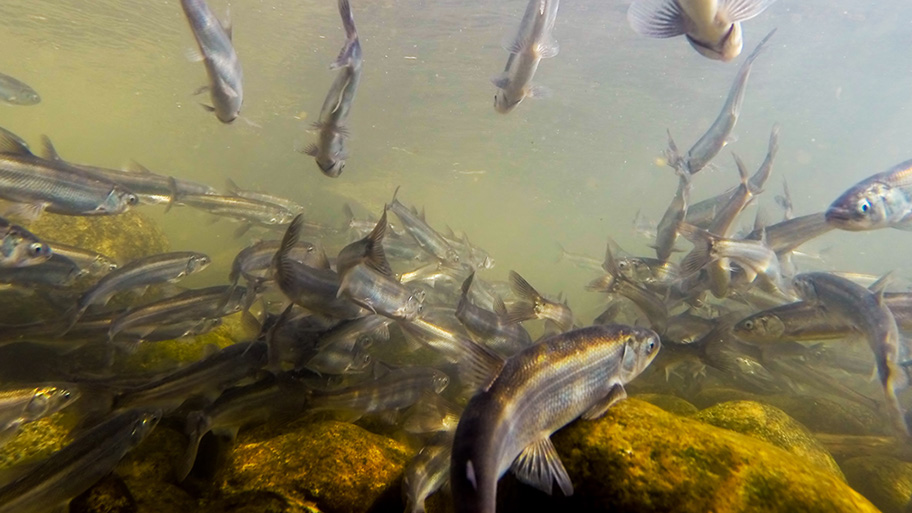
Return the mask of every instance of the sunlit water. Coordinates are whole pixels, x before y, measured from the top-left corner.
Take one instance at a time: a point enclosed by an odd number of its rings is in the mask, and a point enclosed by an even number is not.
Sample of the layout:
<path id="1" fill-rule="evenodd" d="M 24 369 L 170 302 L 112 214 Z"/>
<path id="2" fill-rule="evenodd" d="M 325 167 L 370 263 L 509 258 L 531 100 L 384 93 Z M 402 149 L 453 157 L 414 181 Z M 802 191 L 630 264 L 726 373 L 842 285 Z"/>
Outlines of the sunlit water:
<path id="1" fill-rule="evenodd" d="M 729 65 L 701 58 L 683 39 L 652 40 L 639 37 L 626 25 L 627 2 L 563 2 L 555 30 L 561 54 L 542 63 L 535 80 L 553 91 L 549 99 L 524 101 L 511 115 L 498 115 L 492 108 L 494 88 L 488 79 L 502 71 L 507 55 L 500 44 L 514 33 L 527 1 L 352 1 L 364 53 L 364 74 L 351 119 L 350 159 L 340 179 L 327 179 L 301 150 L 315 138 L 308 130 L 335 75 L 328 68 L 345 39 L 334 1 L 235 1 L 230 7 L 235 45 L 245 72 L 244 119 L 224 126 L 196 104 L 209 98 L 191 93 L 206 81 L 203 66 L 185 58 L 194 43 L 178 2 L 6 0 L 0 4 L 0 70 L 32 85 L 44 99 L 35 107 L 0 106 L 0 124 L 38 146 L 38 135 L 50 135 L 64 159 L 116 168 L 134 159 L 157 172 L 222 186 L 227 177 L 243 186 L 285 195 L 307 205 L 309 217 L 330 224 L 341 224 L 343 202 L 362 205 L 358 212 L 378 214 L 398 184 L 402 202 L 425 207 L 430 224 L 462 230 L 494 256 L 498 265 L 483 277 L 502 280 L 514 268 L 547 294 L 565 293 L 583 323 L 600 313 L 601 296 L 583 290 L 592 273 L 557 262 L 557 243 L 600 259 L 609 234 L 631 252 L 649 254 L 648 240 L 633 231 L 635 213 L 657 221 L 674 192 L 677 182 L 670 168 L 658 164 L 668 128 L 685 151 L 715 119 L 744 55 Z M 912 156 L 908 118 L 912 80 L 912 4 L 901 0 L 874 3 L 845 0 L 780 1 L 758 18 L 745 23 L 745 56 L 772 27 L 780 29 L 754 66 L 735 139 L 695 181 L 693 199 L 701 199 L 738 183 L 729 150 L 738 152 L 752 169 L 762 161 L 772 124 L 781 122 L 781 149 L 761 203 L 777 219 L 781 212 L 772 200 L 787 177 L 798 215 L 821 210 L 850 184 Z M 220 282 L 235 253 L 260 231 L 234 240 L 232 224 L 186 209 L 143 208 L 143 212 L 160 219 L 176 248 L 207 251 L 216 262 L 197 282 Z M 907 266 L 912 237 L 898 230 L 868 233 L 833 232 L 807 246 L 813 249 L 831 248 L 822 267 L 876 273 Z M 224 17 L 228 4 L 212 0 L 211 8 Z M 752 223 L 753 209 L 740 222 Z"/>

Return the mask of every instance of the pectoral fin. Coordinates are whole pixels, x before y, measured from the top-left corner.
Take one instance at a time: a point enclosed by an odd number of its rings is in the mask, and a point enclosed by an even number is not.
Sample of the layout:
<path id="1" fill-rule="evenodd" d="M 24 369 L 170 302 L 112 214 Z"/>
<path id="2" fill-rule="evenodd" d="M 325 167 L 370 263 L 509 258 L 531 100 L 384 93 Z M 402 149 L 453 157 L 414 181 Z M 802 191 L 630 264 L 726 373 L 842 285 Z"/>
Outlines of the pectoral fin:
<path id="1" fill-rule="evenodd" d="M 776 0 L 720 0 L 718 7 L 718 18 L 725 20 L 729 23 L 739 22 L 750 19 L 757 16 L 769 7 Z"/>
<path id="2" fill-rule="evenodd" d="M 641 35 L 656 38 L 668 38 L 677 36 L 685 33 L 685 16 L 677 2 L 673 0 L 634 0 L 627 12 L 628 21 L 633 30 Z"/>
<path id="3" fill-rule="evenodd" d="M 628 397 L 625 388 L 620 384 L 615 384 L 609 392 L 607 396 L 593 406 L 581 416 L 586 420 L 592 420 L 600 417 L 606 413 L 609 408 L 618 402 Z"/>
<path id="4" fill-rule="evenodd" d="M 573 494 L 573 487 L 569 477 L 550 439 L 546 437 L 535 442 L 526 447 L 515 460 L 511 468 L 517 479 L 550 495 L 552 491 L 553 482 L 556 481 L 564 495 L 569 496 Z"/>

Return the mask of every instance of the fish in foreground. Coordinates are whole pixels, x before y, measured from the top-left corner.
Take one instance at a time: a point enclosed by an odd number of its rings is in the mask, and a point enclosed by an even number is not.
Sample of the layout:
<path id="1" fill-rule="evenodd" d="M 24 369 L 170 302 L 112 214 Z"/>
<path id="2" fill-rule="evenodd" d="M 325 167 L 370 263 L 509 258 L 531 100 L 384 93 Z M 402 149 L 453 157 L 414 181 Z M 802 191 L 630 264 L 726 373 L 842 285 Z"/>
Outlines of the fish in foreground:
<path id="1" fill-rule="evenodd" d="M 117 293 L 128 289 L 148 286 L 153 284 L 177 281 L 188 275 L 205 269 L 211 261 L 208 256 L 201 253 L 191 252 L 174 252 L 158 254 L 135 260 L 104 276 L 91 288 L 82 295 L 73 310 L 70 320 L 70 326 L 76 323 L 89 307 L 96 304 L 106 304 L 109 299 Z"/>
<path id="2" fill-rule="evenodd" d="M 453 431 L 441 431 L 431 438 L 427 443 L 409 463 L 404 472 L 402 482 L 403 497 L 407 504 L 406 513 L 425 513 L 425 499 L 442 487 L 447 481 L 449 477 L 451 451 L 453 436 Z"/>
<path id="3" fill-rule="evenodd" d="M 494 99 L 494 107 L 497 112 L 506 114 L 513 110 L 523 99 L 547 96 L 546 90 L 539 86 L 531 86 L 531 81 L 542 58 L 551 58 L 558 54 L 559 46 L 552 35 L 560 0 L 530 0 L 528 4 L 515 39 L 505 48 L 510 54 L 503 73 L 491 80 L 498 89 Z"/>
<path id="4" fill-rule="evenodd" d="M 138 204 L 138 197 L 130 191 L 110 181 L 97 179 L 75 172 L 66 164 L 34 155 L 22 139 L 8 131 L 0 129 L 0 198 L 21 204 L 13 209 L 17 214 L 36 219 L 42 211 L 65 215 L 110 215 L 119 214 Z"/>
<path id="5" fill-rule="evenodd" d="M 654 359 L 661 345 L 658 335 L 650 329 L 617 325 L 603 325 L 583 328 L 549 337 L 505 361 L 486 386 L 470 400 L 457 427 L 453 444 L 450 479 L 456 512 L 495 513 L 497 480 L 511 468 L 519 480 L 549 493 L 555 480 L 566 496 L 573 493 L 572 483 L 549 438 L 552 433 L 581 416 L 585 419 L 599 418 L 613 405 L 627 396 L 624 386 L 641 373 Z"/>
<path id="6" fill-rule="evenodd" d="M 232 45 L 230 24 L 222 24 L 211 11 L 204 0 L 181 0 L 181 4 L 199 48 L 200 58 L 204 63 L 209 79 L 209 84 L 197 92 L 209 90 L 212 106 L 203 105 L 205 109 L 216 114 L 217 118 L 224 123 L 231 123 L 238 117 L 243 101 L 242 71 L 239 59 Z"/>
<path id="7" fill-rule="evenodd" d="M 90 429 L 71 443 L 24 473 L 0 489 L 0 513 L 40 513 L 66 507 L 70 500 L 82 493 L 112 471 L 125 454 L 141 443 L 156 425 L 160 417 L 160 411 L 130 410 L 118 414 Z"/>
<path id="8" fill-rule="evenodd" d="M 901 340 L 894 316 L 885 304 L 881 290 L 876 293 L 844 278 L 829 273 L 813 272 L 796 275 L 794 279 L 795 289 L 806 302 L 825 308 L 829 314 L 847 319 L 853 328 L 864 335 L 875 357 L 879 379 L 884 391 L 890 416 L 897 431 L 908 435 L 909 431 L 903 412 L 896 395 L 897 390 L 908 386 L 908 377 L 900 366 Z"/>
<path id="9" fill-rule="evenodd" d="M 705 57 L 726 62 L 731 61 L 741 53 L 743 44 L 741 22 L 756 17 L 773 4 L 776 0 L 634 0 L 628 11 L 628 21 L 634 31 L 641 35 L 654 38 L 667 38 L 684 35 L 695 50 Z"/>
<path id="10" fill-rule="evenodd" d="M 683 170 L 693 175 L 703 169 L 719 152 L 728 143 L 730 135 L 740 115 L 747 83 L 751 72 L 752 64 L 765 48 L 767 43 L 777 30 L 773 28 L 760 42 L 742 64 L 730 89 L 729 94 L 719 114 L 707 131 L 688 151 L 683 157 L 679 155 L 669 134 L 669 149 L 666 155 L 669 165 L 677 170 Z"/>
<path id="11" fill-rule="evenodd" d="M 25 106 L 38 104 L 41 100 L 40 96 L 33 88 L 13 77 L 0 73 L 0 101 L 13 105 Z"/>
<path id="12" fill-rule="evenodd" d="M 303 152 L 308 155 L 313 156 L 322 172 L 328 177 L 338 177 L 344 169 L 348 153 L 345 147 L 345 140 L 350 136 L 345 126 L 361 78 L 363 57 L 360 42 L 355 26 L 349 0 L 339 0 L 338 5 L 346 35 L 346 41 L 336 60 L 330 65 L 330 69 L 340 69 L 324 101 L 318 121 L 314 126 L 319 132 L 318 143 L 309 145 Z"/>
<path id="13" fill-rule="evenodd" d="M 79 397 L 78 391 L 60 386 L 41 386 L 18 389 L 0 391 L 0 446 L 12 437 L 21 425 L 53 414 L 71 404 Z"/>
<path id="14" fill-rule="evenodd" d="M 23 227 L 9 223 L 6 219 L 0 218 L 0 267 L 25 267 L 39 264 L 48 260 L 52 255 L 52 249 L 44 242 Z"/>
<path id="15" fill-rule="evenodd" d="M 825 212 L 826 221 L 831 226 L 842 230 L 855 231 L 871 230 L 890 227 L 906 230 L 912 230 L 912 160 L 908 160 L 894 166 L 886 171 L 874 175 L 856 184 L 838 197 Z"/>

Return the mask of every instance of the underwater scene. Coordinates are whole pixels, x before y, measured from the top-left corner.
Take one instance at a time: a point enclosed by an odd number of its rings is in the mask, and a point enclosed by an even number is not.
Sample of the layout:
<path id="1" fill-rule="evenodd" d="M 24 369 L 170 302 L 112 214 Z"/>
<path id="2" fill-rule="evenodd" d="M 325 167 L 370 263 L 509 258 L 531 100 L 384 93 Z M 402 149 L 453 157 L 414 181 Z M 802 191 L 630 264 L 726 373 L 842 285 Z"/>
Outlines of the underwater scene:
<path id="1" fill-rule="evenodd" d="M 912 130 L 907 117 L 912 106 L 912 4 L 902 0 L 563 0 L 158 0 L 3 0 L 0 4 L 0 352 L 0 513 L 574 512 L 911 512 L 912 502 Z"/>

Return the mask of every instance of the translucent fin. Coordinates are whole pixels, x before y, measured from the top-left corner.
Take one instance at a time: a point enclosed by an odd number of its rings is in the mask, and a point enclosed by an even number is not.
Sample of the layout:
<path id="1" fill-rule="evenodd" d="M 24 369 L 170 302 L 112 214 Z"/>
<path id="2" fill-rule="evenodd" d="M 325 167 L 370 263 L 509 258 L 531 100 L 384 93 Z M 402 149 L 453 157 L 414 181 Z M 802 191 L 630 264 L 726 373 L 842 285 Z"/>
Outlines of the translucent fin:
<path id="1" fill-rule="evenodd" d="M 724 20 L 728 23 L 733 23 L 748 20 L 760 14 L 776 1 L 774 0 L 719 0 L 717 18 Z"/>
<path id="2" fill-rule="evenodd" d="M 509 306 L 505 322 L 512 323 L 538 318 L 534 307 L 542 301 L 542 297 L 527 281 L 514 271 L 511 271 L 509 277 L 511 288 L 518 299 L 518 301 Z"/>
<path id="3" fill-rule="evenodd" d="M 680 9 L 677 2 L 673 0 L 635 0 L 628 9 L 627 16 L 631 28 L 640 35 L 656 38 L 669 38 L 685 34 L 685 21 L 684 14 Z"/>
<path id="4" fill-rule="evenodd" d="M 21 138 L 5 129 L 0 128 L 0 153 L 23 155 L 32 155 L 27 143 Z"/>
<path id="5" fill-rule="evenodd" d="M 609 392 L 607 396 L 593 406 L 581 416 L 586 420 L 591 420 L 599 418 L 606 413 L 608 409 L 620 401 L 627 398 L 627 392 L 621 384 L 615 384 Z"/>
<path id="6" fill-rule="evenodd" d="M 551 495 L 553 484 L 555 480 L 565 496 L 573 495 L 573 487 L 569 477 L 552 443 L 549 438 L 543 438 L 527 446 L 519 455 L 513 463 L 511 469 L 518 480 Z"/>

